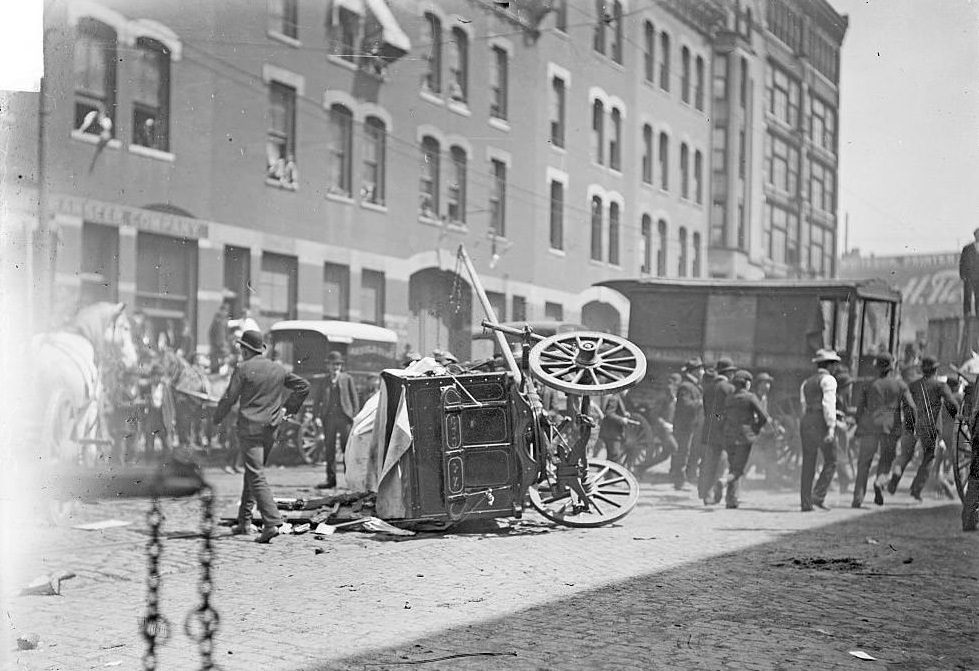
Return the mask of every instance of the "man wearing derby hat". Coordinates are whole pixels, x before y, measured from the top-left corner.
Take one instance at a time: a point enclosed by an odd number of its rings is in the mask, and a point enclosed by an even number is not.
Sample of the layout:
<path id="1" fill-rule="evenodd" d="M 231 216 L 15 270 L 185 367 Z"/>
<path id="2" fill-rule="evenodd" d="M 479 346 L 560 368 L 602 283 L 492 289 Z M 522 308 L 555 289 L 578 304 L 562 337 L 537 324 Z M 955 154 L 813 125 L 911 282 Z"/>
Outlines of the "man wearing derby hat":
<path id="1" fill-rule="evenodd" d="M 286 371 L 284 367 L 263 356 L 265 347 L 261 331 L 245 330 L 235 341 L 241 349 L 242 360 L 232 373 L 227 390 L 220 400 L 214 415 L 215 424 L 220 424 L 235 403 L 239 404 L 237 428 L 240 449 L 244 462 L 243 486 L 237 524 L 233 529 L 234 534 L 249 534 L 253 532 L 252 521 L 253 506 L 256 502 L 263 522 L 263 529 L 255 542 L 267 543 L 278 534 L 283 521 L 278 511 L 264 472 L 264 464 L 273 446 L 276 427 L 289 415 L 295 414 L 300 408 L 309 391 L 309 385 L 305 379 Z M 284 403 L 282 399 L 284 389 L 290 392 Z"/>
<path id="2" fill-rule="evenodd" d="M 703 391 L 702 382 L 704 374 L 704 365 L 700 357 L 695 357 L 686 362 L 681 369 L 681 378 L 676 391 L 676 403 L 674 413 L 674 436 L 677 446 L 671 460 L 670 475 L 675 489 L 684 490 L 686 481 L 696 482 L 699 461 L 701 456 L 700 447 L 700 433 L 703 427 Z"/>
<path id="3" fill-rule="evenodd" d="M 337 351 L 330 351 L 326 358 L 328 370 L 327 376 L 317 388 L 313 403 L 313 413 L 320 420 L 324 428 L 326 471 L 326 481 L 315 486 L 319 489 L 330 489 L 337 487 L 336 474 L 336 443 L 339 438 L 341 448 L 345 448 L 354 418 L 360 407 L 357 391 L 352 377 L 342 370 L 344 362 L 342 354 Z"/>
<path id="4" fill-rule="evenodd" d="M 719 476 L 727 468 L 721 461 L 724 455 L 723 416 L 727 398 L 736 391 L 729 378 L 737 369 L 730 358 L 723 357 L 718 359 L 715 367 L 716 373 L 712 382 L 705 383 L 703 396 L 704 416 L 704 424 L 702 440 L 703 453 L 701 461 L 698 482 L 698 494 L 706 506 L 719 503 L 723 494 L 723 482 L 719 480 Z"/>
<path id="5" fill-rule="evenodd" d="M 800 435 L 802 447 L 802 458 L 800 498 L 802 512 L 812 511 L 814 506 L 827 510 L 825 498 L 837 468 L 836 440 L 837 410 L 837 382 L 832 373 L 840 366 L 841 359 L 838 354 L 830 349 L 819 349 L 811 360 L 816 366 L 816 372 L 804 381 L 800 389 L 800 398 L 803 414 L 800 423 Z M 821 452 L 823 459 L 822 469 L 813 486 L 817 457 Z"/>
<path id="6" fill-rule="evenodd" d="M 886 484 L 895 457 L 897 444 L 903 429 L 902 417 L 914 420 L 915 405 L 906 383 L 893 375 L 894 359 L 890 353 L 882 352 L 875 357 L 874 364 L 879 378 L 861 388 L 856 405 L 856 435 L 858 446 L 857 471 L 853 489 L 852 508 L 860 508 L 865 495 L 870 469 L 874 456 L 878 454 L 878 465 L 873 487 L 875 505 L 883 505 L 883 488 Z"/>
<path id="7" fill-rule="evenodd" d="M 911 383 L 909 389 L 916 410 L 914 428 L 914 435 L 922 445 L 923 457 L 910 487 L 911 496 L 920 501 L 922 492 L 927 481 L 934 456 L 939 429 L 939 419 L 943 405 L 948 414 L 954 419 L 958 413 L 959 407 L 947 383 L 937 378 L 938 360 L 934 357 L 926 354 L 921 361 L 922 377 Z M 913 456 L 915 443 L 908 442 L 908 446 L 895 461 L 887 488 L 889 493 L 895 492 L 905 469 Z"/>
<path id="8" fill-rule="evenodd" d="M 728 456 L 729 472 L 726 478 L 726 508 L 735 508 L 739 506 L 738 491 L 750 454 L 752 446 L 760 431 L 769 421 L 767 413 L 762 407 L 756 395 L 750 391 L 753 376 L 748 370 L 738 370 L 733 374 L 731 382 L 736 391 L 725 399 L 724 418 L 722 428 L 726 452 Z"/>

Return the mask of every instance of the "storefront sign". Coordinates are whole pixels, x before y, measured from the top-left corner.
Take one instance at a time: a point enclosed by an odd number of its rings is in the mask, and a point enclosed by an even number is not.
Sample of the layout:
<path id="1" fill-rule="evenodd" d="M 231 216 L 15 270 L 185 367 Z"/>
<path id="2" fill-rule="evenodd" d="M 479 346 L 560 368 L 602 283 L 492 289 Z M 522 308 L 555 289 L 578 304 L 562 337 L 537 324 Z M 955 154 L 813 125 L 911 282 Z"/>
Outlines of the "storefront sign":
<path id="1" fill-rule="evenodd" d="M 61 214 L 78 217 L 86 221 L 123 227 L 133 227 L 139 230 L 174 237 L 198 239 L 208 237 L 208 227 L 206 223 L 192 218 L 135 207 L 65 195 L 53 195 L 51 205 L 53 211 Z"/>

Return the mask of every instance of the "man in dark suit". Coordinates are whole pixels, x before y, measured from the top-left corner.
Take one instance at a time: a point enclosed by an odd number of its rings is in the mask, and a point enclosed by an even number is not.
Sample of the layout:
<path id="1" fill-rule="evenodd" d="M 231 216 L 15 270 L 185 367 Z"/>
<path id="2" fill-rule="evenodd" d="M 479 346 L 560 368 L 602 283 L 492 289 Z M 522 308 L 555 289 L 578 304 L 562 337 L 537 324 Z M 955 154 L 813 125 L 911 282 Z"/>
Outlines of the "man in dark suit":
<path id="1" fill-rule="evenodd" d="M 699 356 L 687 361 L 681 370 L 681 380 L 676 393 L 676 404 L 674 414 L 674 436 L 677 444 L 677 448 L 671 460 L 670 475 L 675 489 L 682 490 L 685 486 L 685 481 L 696 482 L 700 458 L 700 433 L 704 422 L 703 407 L 703 390 L 701 385 L 704 374 L 704 365 Z"/>
<path id="2" fill-rule="evenodd" d="M 883 490 L 895 457 L 897 443 L 902 431 L 902 417 L 914 420 L 915 406 L 907 385 L 903 380 L 893 376 L 894 360 L 890 353 L 884 352 L 876 356 L 874 364 L 879 376 L 876 380 L 862 388 L 856 407 L 856 434 L 859 447 L 857 473 L 853 489 L 852 508 L 861 508 L 865 493 L 871 465 L 875 455 L 879 451 L 877 471 L 873 486 L 875 504 L 883 505 Z"/>
<path id="3" fill-rule="evenodd" d="M 960 258 L 959 273 L 963 283 L 963 312 L 965 316 L 972 314 L 979 314 L 979 227 L 974 232 L 974 241 L 963 247 Z"/>
<path id="4" fill-rule="evenodd" d="M 736 391 L 725 399 L 722 429 L 728 460 L 729 473 L 725 479 L 726 487 L 726 508 L 733 509 L 739 506 L 739 486 L 744 474 L 753 444 L 763 426 L 769 422 L 768 416 L 756 395 L 750 391 L 753 376 L 749 371 L 739 370 L 732 375 L 731 383 Z"/>
<path id="5" fill-rule="evenodd" d="M 328 372 L 313 401 L 313 415 L 320 419 L 324 428 L 326 468 L 326 481 L 315 486 L 319 489 L 330 489 L 336 487 L 336 445 L 338 438 L 342 447 L 346 446 L 353 420 L 360 407 L 358 396 L 353 379 L 349 374 L 342 371 L 344 361 L 340 351 L 331 351 L 327 356 Z"/>
<path id="6" fill-rule="evenodd" d="M 263 529 L 256 542 L 267 543 L 278 534 L 283 521 L 278 511 L 264 472 L 264 464 L 273 446 L 276 427 L 289 415 L 296 414 L 309 392 L 309 382 L 294 374 L 287 372 L 284 367 L 263 356 L 265 346 L 261 332 L 250 330 L 243 332 L 236 342 L 241 349 L 242 361 L 232 373 L 228 388 L 218 403 L 214 418 L 219 425 L 235 403 L 239 403 L 237 430 L 241 452 L 244 460 L 244 482 L 238 513 L 238 523 L 233 529 L 234 534 L 250 534 L 254 532 L 251 522 L 253 507 L 256 502 L 263 521 Z M 290 392 L 283 402 L 283 389 Z"/>
<path id="7" fill-rule="evenodd" d="M 698 494 L 706 506 L 720 503 L 723 493 L 723 482 L 718 479 L 724 470 L 720 460 L 724 454 L 723 417 L 727 398 L 736 391 L 729 378 L 737 370 L 730 358 L 719 358 L 716 364 L 716 373 L 712 383 L 705 382 L 703 394 L 704 422 L 702 437 L 703 452 L 698 483 Z"/>

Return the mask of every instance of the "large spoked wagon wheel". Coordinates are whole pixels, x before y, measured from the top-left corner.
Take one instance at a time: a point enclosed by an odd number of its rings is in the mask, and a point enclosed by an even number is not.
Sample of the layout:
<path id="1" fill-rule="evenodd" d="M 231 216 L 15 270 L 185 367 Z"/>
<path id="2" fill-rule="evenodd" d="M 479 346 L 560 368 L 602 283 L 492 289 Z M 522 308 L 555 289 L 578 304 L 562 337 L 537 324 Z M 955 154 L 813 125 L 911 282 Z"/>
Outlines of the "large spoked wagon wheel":
<path id="1" fill-rule="evenodd" d="M 572 394 L 593 396 L 612 393 L 632 387 L 644 378 L 646 370 L 646 359 L 641 349 L 626 339 L 611 334 L 598 332 L 571 332 L 553 335 L 539 342 L 530 350 L 529 364 L 532 371 L 545 385 Z"/>
<path id="2" fill-rule="evenodd" d="M 651 423 L 644 417 L 640 415 L 633 418 L 639 423 L 626 427 L 623 442 L 623 453 L 620 463 L 630 470 L 634 475 L 639 476 L 646 470 L 666 460 L 670 455 L 664 448 L 662 442 L 656 438 Z"/>
<path id="3" fill-rule="evenodd" d="M 973 454 L 972 449 L 971 431 L 966 421 L 959 421 L 956 433 L 955 443 L 949 454 L 956 489 L 960 500 L 964 501 L 968 478 Z"/>
<path id="4" fill-rule="evenodd" d="M 574 527 L 598 527 L 618 521 L 632 511 L 638 500 L 638 483 L 633 475 L 622 465 L 606 460 L 593 459 L 588 462 L 587 472 L 583 483 L 584 499 L 579 493 L 560 487 L 554 468 L 548 467 L 545 479 L 531 487 L 528 492 L 532 506 L 544 517 L 559 524 Z"/>
<path id="5" fill-rule="evenodd" d="M 302 422 L 301 427 L 297 430 L 294 444 L 303 461 L 307 464 L 319 463 L 325 459 L 325 441 L 323 433 L 312 416 L 307 416 Z"/>

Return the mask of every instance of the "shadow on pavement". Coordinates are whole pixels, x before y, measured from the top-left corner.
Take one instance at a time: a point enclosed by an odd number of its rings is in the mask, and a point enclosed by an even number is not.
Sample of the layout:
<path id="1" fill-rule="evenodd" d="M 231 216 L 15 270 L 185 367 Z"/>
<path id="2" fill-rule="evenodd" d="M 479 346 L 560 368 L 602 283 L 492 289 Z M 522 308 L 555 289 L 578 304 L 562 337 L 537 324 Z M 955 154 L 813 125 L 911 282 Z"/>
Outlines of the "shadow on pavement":
<path id="1" fill-rule="evenodd" d="M 404 644 L 301 669 L 403 669 L 408 665 L 426 669 L 748 669 L 867 668 L 868 663 L 849 653 L 858 650 L 877 659 L 878 669 L 979 669 L 977 613 L 979 534 L 962 534 L 957 505 L 878 512 L 787 535 L 769 543 L 559 598 L 560 581 L 539 585 L 539 592 L 556 594 L 548 603 L 516 610 L 505 617 L 459 624 Z M 595 547 L 594 571 L 617 558 Z M 656 553 L 656 543 L 649 543 L 649 553 Z"/>

